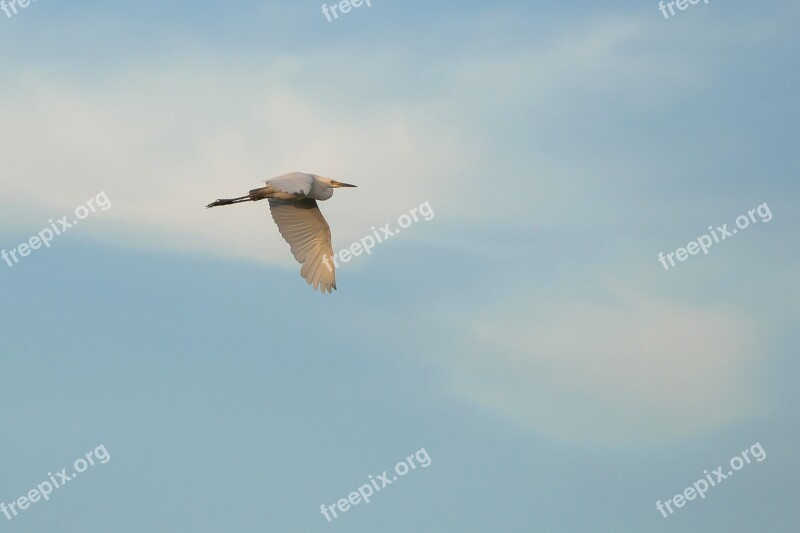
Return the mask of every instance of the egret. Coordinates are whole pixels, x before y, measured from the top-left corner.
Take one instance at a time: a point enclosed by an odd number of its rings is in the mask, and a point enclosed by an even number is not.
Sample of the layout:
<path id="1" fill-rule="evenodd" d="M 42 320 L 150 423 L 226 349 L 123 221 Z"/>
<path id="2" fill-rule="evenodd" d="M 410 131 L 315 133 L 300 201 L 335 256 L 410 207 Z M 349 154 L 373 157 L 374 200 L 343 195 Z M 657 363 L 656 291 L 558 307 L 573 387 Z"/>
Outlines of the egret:
<path id="1" fill-rule="evenodd" d="M 205 207 L 207 208 L 268 199 L 271 214 L 281 234 L 288 244 L 294 257 L 301 265 L 301 276 L 316 290 L 330 293 L 336 286 L 330 228 L 317 206 L 317 201 L 325 201 L 332 197 L 335 188 L 356 186 L 313 174 L 295 172 L 264 180 L 265 186 L 250 191 L 248 195 L 230 199 L 219 199 Z"/>

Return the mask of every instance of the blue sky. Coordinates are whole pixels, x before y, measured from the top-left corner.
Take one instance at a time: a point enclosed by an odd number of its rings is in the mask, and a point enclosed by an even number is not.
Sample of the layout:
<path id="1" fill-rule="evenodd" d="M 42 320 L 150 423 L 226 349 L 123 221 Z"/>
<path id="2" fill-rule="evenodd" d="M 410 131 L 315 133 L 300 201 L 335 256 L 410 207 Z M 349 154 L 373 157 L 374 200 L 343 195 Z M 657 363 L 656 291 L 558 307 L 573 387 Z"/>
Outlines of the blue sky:
<path id="1" fill-rule="evenodd" d="M 699 3 L 665 21 L 655 2 L 373 2 L 329 23 L 313 2 L 141 2 L 115 5 L 39 0 L 9 19 L 0 12 L 0 118 L 0 249 L 10 250 L 103 191 L 112 203 L 10 268 L 0 261 L 0 406 L 0 502 L 10 503 L 102 443 L 111 456 L 10 521 L 0 514 L 0 529 L 19 532 L 262 531 L 515 532 L 795 531 L 800 515 L 792 502 L 800 473 L 797 376 L 798 250 L 798 6 L 788 1 Z M 262 179 L 292 171 L 314 172 L 357 184 L 322 205 L 338 250 L 428 201 L 436 217 L 416 224 L 338 270 L 338 292 L 325 297 L 308 289 L 263 204 L 207 211 L 208 201 L 245 192 Z M 432 461 L 330 523 L 319 512 L 422 447 Z M 758 441 L 767 455 L 664 519 L 655 507 Z M 657 259 L 766 202 L 772 215 L 666 272 Z"/>

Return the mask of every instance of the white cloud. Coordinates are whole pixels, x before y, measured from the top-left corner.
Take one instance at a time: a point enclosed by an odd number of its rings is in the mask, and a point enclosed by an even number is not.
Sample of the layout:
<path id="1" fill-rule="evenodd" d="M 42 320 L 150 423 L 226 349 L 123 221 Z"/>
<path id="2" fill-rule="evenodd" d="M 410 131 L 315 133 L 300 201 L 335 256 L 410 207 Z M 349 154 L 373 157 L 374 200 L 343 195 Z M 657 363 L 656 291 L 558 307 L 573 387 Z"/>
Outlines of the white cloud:
<path id="1" fill-rule="evenodd" d="M 189 250 L 293 264 L 263 205 L 205 211 L 202 206 L 218 197 L 242 194 L 263 178 L 293 170 L 316 172 L 360 185 L 359 189 L 340 192 L 322 208 L 333 227 L 336 247 L 361 238 L 372 225 L 385 223 L 427 200 L 455 226 L 468 221 L 486 226 L 497 223 L 525 227 L 555 219 L 560 226 L 595 223 L 579 214 L 596 205 L 596 193 L 641 177 L 637 166 L 622 173 L 617 165 L 607 165 L 574 135 L 586 127 L 574 104 L 599 94 L 621 94 L 620 101 L 638 100 L 640 107 L 662 101 L 663 96 L 696 88 L 708 78 L 703 60 L 674 62 L 666 45 L 656 61 L 638 50 L 646 44 L 652 52 L 654 23 L 636 16 L 577 24 L 567 34 L 523 41 L 514 52 L 499 54 L 470 43 L 430 56 L 423 44 L 408 51 L 390 47 L 356 50 L 333 47 L 265 60 L 243 60 L 199 52 L 206 60 L 201 64 L 187 62 L 182 53 L 158 50 L 156 67 L 144 68 L 121 64 L 93 77 L 91 84 L 76 81 L 59 69 L 29 70 L 0 89 L 0 158 L 3 162 L 0 226 L 4 233 L 32 234 L 49 218 L 66 213 L 100 191 L 106 191 L 114 204 L 103 225 L 88 225 L 80 234 L 136 246 Z M 544 139 L 564 139 L 557 154 Z M 503 203 L 484 200 L 487 190 Z M 673 41 L 684 38 L 671 31 Z"/>
<path id="2" fill-rule="evenodd" d="M 103 215 L 103 224 L 87 224 L 83 234 L 119 242 L 124 234 L 124 245 L 201 251 L 293 264 L 268 214 L 266 204 L 208 211 L 203 206 L 216 198 L 244 194 L 262 179 L 292 171 L 314 172 L 357 184 L 361 188 L 341 191 L 322 207 L 334 227 L 334 239 L 345 244 L 369 232 L 371 225 L 387 222 L 425 201 L 463 168 L 458 134 L 413 107 L 381 105 L 380 99 L 362 110 L 330 105 L 309 95 L 303 77 L 297 75 L 290 61 L 256 72 L 220 65 L 116 74 L 88 86 L 57 75 L 30 72 L 0 92 L 0 112 L 5 126 L 0 132 L 1 184 L 5 190 L 0 202 L 5 211 L 3 233 L 31 234 L 45 225 L 48 218 L 65 214 L 103 190 L 112 201 L 112 209 Z"/>
<path id="3" fill-rule="evenodd" d="M 447 359 L 453 393 L 547 436 L 592 445 L 631 445 L 655 441 L 679 440 L 742 421 L 760 409 L 759 390 L 748 380 L 758 365 L 754 339 L 747 318 L 732 310 L 676 304 L 623 292 L 609 301 L 574 301 L 562 303 L 546 314 L 514 305 L 520 312 L 475 320 L 470 328 L 474 333 L 465 352 Z"/>

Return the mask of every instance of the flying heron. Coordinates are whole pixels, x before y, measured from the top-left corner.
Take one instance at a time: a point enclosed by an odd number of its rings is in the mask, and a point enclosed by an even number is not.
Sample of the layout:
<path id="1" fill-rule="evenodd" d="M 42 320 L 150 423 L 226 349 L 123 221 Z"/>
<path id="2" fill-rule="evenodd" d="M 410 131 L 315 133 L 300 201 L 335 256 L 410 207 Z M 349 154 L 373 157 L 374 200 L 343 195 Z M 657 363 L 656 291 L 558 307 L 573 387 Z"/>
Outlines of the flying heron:
<path id="1" fill-rule="evenodd" d="M 283 237 L 290 246 L 292 254 L 301 265 L 301 275 L 316 291 L 331 292 L 336 286 L 330 228 L 321 213 L 317 205 L 317 200 L 324 201 L 332 197 L 334 188 L 355 186 L 313 174 L 295 172 L 264 180 L 265 186 L 250 191 L 248 195 L 230 199 L 220 199 L 206 206 L 208 208 L 245 202 L 268 199 L 272 217 Z"/>

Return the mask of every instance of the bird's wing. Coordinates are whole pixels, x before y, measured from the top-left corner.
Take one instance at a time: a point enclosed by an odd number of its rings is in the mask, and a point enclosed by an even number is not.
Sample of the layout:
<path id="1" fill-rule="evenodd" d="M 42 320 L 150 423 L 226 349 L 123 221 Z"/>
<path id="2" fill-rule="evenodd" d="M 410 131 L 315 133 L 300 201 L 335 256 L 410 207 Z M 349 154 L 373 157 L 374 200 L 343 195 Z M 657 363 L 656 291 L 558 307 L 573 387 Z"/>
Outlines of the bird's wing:
<path id="1" fill-rule="evenodd" d="M 310 192 L 313 185 L 313 177 L 307 174 L 296 172 L 265 180 L 263 181 L 267 186 L 272 188 L 276 193 L 284 193 L 293 197 L 306 197 Z"/>
<path id="2" fill-rule="evenodd" d="M 334 263 L 330 229 L 319 209 L 315 200 L 307 199 L 288 201 L 270 198 L 269 203 L 272 216 L 282 236 L 290 246 L 292 254 L 301 265 L 301 274 L 314 289 L 329 292 L 336 288 Z"/>

